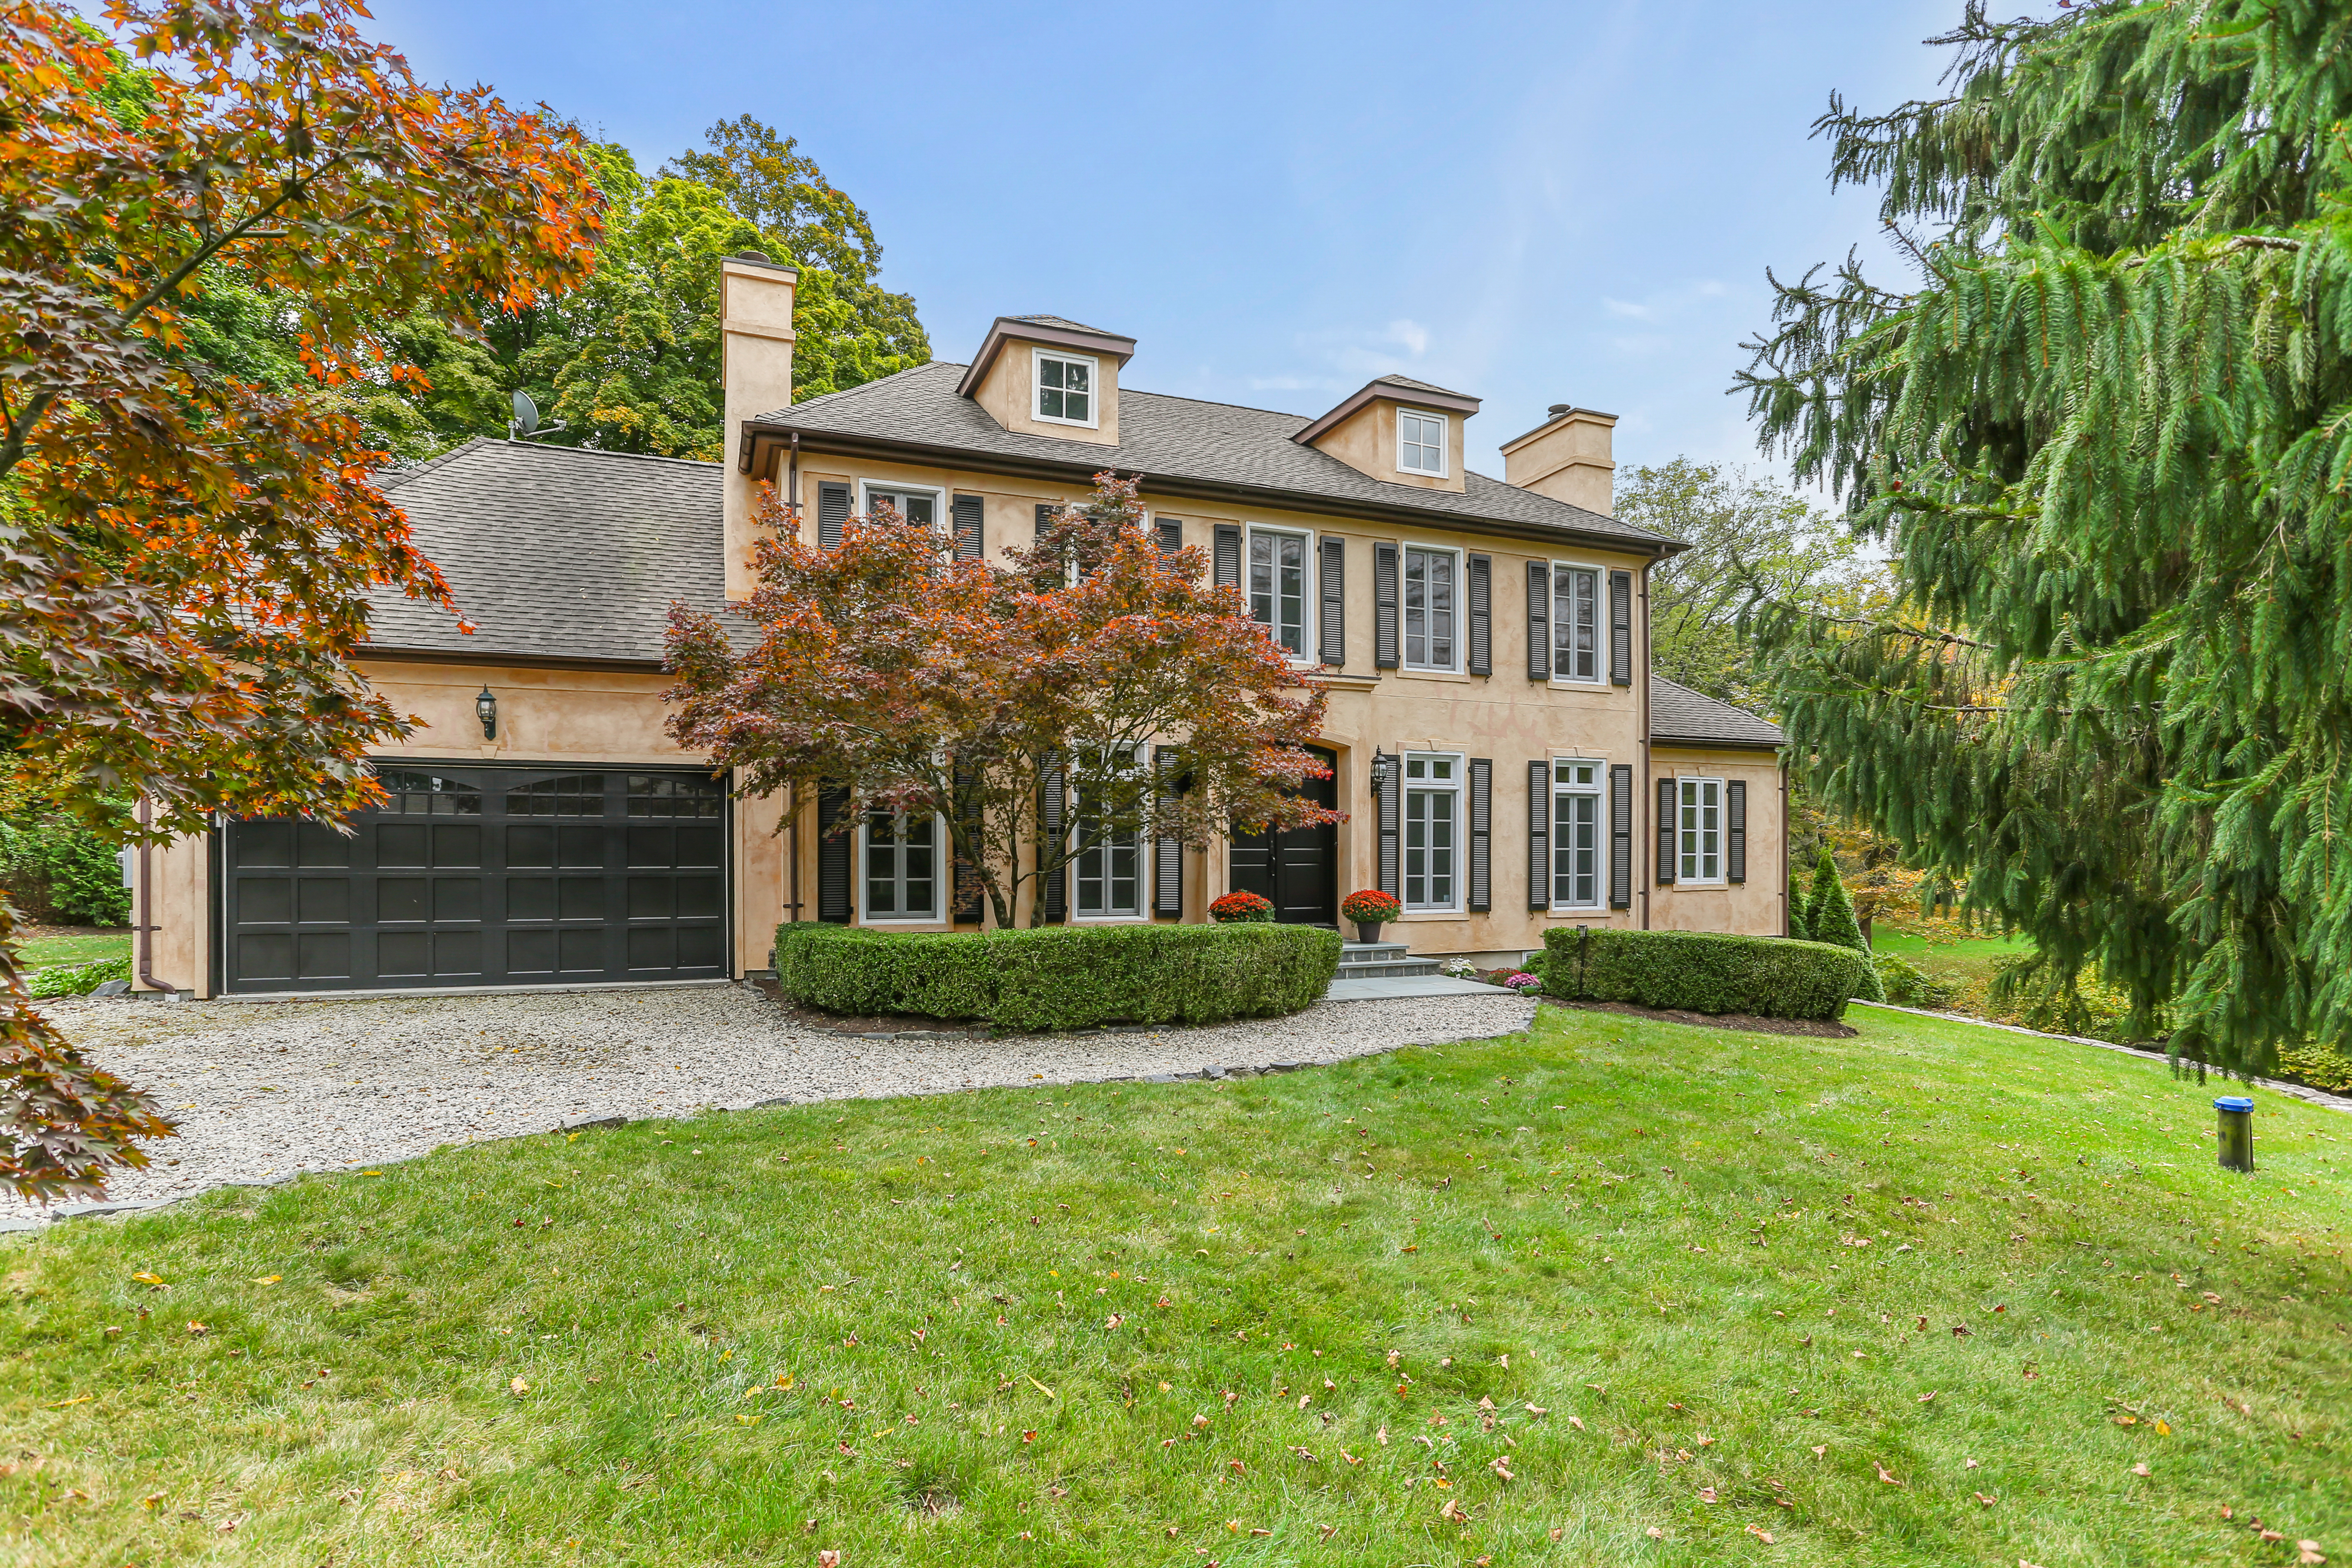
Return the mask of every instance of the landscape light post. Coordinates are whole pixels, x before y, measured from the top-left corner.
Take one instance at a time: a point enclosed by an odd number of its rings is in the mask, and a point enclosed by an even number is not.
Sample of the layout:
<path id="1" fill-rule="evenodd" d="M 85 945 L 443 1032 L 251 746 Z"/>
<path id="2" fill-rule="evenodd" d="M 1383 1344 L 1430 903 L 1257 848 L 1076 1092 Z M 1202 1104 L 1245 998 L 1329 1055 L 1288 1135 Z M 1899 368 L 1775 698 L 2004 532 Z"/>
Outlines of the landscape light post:
<path id="1" fill-rule="evenodd" d="M 2218 1113 L 2218 1163 L 2221 1167 L 2244 1172 L 2254 1170 L 2252 1121 L 2253 1102 L 2250 1097 L 2219 1097 L 2213 1102 Z"/>

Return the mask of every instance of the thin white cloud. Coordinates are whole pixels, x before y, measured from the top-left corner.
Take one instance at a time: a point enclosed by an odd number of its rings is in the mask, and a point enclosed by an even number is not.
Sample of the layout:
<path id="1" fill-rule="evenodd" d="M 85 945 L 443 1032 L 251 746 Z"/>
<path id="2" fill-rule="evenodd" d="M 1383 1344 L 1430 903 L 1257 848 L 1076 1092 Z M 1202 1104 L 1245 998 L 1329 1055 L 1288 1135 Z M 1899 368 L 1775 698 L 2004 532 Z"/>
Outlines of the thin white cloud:
<path id="1" fill-rule="evenodd" d="M 1603 297 L 1602 304 L 1604 309 L 1611 316 L 1643 320 L 1652 319 L 1654 313 L 1654 308 L 1648 305 Z"/>

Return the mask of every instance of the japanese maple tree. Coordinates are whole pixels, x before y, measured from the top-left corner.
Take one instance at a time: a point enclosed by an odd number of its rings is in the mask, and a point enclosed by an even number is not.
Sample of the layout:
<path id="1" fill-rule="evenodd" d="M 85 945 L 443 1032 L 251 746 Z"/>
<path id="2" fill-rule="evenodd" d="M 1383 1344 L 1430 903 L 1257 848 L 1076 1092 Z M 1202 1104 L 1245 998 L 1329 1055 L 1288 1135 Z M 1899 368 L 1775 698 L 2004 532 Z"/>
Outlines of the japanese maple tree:
<path id="1" fill-rule="evenodd" d="M 788 512 L 765 492 L 761 512 L 775 532 L 756 548 L 757 589 L 730 611 L 755 633 L 740 649 L 719 617 L 678 606 L 670 616 L 671 733 L 680 745 L 741 772 L 749 790 L 846 791 L 845 825 L 868 813 L 939 813 L 954 849 L 960 881 L 985 900 L 997 927 L 1011 926 L 1023 884 L 1041 884 L 1111 832 L 1204 843 L 1218 835 L 1334 822 L 1340 815 L 1299 797 L 1297 785 L 1327 773 L 1303 747 L 1319 732 L 1327 699 L 1246 616 L 1238 589 L 1208 585 L 1199 549 L 1162 552 L 1140 527 L 1136 482 L 1103 473 L 1089 501 L 1066 509 L 1002 563 L 956 559 L 946 536 L 883 509 L 850 523 L 835 549 L 803 543 Z M 1060 834 L 1045 826 L 1055 795 L 1078 803 Z M 1177 747 L 1181 767 L 1157 767 L 1158 746 Z M 1043 900 L 1032 900 L 1032 924 L 1044 923 Z"/>
<path id="2" fill-rule="evenodd" d="M 183 313 L 209 277 L 236 278 L 298 313 L 302 359 L 322 391 L 416 375 L 386 355 L 378 325 L 427 309 L 458 321 L 528 305 L 586 276 L 600 220 L 575 134 L 541 114 L 514 111 L 483 89 L 428 89 L 397 53 L 362 38 L 341 0 L 183 0 L 109 5 L 110 37 L 49 0 L 0 0 L 0 730 L 16 781 L 107 835 L 160 840 L 205 828 L 212 813 L 340 815 L 376 798 L 365 753 L 406 731 L 406 720 L 353 674 L 373 595 L 392 592 L 447 605 L 447 588 L 369 476 L 385 458 L 326 397 L 268 390 L 218 372 L 187 353 Z M 0 908 L 0 1177 L 40 1198 L 100 1188 L 107 1166 L 144 1163 L 133 1140 L 171 1131 L 147 1097 L 82 1059 L 28 1005 L 11 956 L 11 917 Z M 152 819 L 133 825 L 120 807 L 127 795 L 147 801 Z"/>

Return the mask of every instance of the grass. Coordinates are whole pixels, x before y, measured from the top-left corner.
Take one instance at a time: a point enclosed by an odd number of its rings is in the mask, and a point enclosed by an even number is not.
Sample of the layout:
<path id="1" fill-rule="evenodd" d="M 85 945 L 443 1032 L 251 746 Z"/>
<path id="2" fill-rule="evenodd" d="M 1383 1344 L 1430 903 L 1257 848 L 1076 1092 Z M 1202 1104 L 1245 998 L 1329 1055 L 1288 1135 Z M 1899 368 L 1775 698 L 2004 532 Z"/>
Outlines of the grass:
<path id="1" fill-rule="evenodd" d="M 425 1159 L 5 1243 L 6 1560 L 18 1564 L 584 1564 L 887 1563 L 1417 1564 L 2294 1563 L 2299 1538 L 2352 1562 L 2352 1336 L 2346 1333 L 2352 1120 L 2260 1090 L 2258 1173 L 2214 1168 L 2209 1087 L 2095 1049 L 1866 1011 L 1850 1041 L 1740 1034 L 1545 1008 L 1532 1036 L 1226 1084 L 1055 1088 L 790 1108 L 451 1149 Z"/>
<path id="2" fill-rule="evenodd" d="M 77 964 L 106 960 L 129 959 L 132 953 L 132 937 L 127 931 L 59 935 L 33 939 L 21 943 L 19 961 L 28 970 L 46 966 Z"/>

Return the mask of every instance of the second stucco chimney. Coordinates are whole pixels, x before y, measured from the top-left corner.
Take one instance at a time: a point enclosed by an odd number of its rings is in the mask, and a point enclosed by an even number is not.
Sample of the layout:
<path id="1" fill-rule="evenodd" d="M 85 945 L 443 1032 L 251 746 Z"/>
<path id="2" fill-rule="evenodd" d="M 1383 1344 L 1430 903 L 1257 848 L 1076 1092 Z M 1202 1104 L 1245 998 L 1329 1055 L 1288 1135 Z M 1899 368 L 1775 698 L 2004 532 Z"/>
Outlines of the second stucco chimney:
<path id="1" fill-rule="evenodd" d="M 793 313 L 797 272 L 753 251 L 723 258 L 721 279 L 723 426 L 722 442 L 726 594 L 730 599 L 746 598 L 752 587 L 749 554 L 756 533 L 755 481 L 744 469 L 743 422 L 789 406 L 793 400 Z"/>
<path id="2" fill-rule="evenodd" d="M 1617 416 L 1563 404 L 1551 405 L 1546 423 L 1503 446 L 1507 483 L 1601 514 L 1612 514 L 1613 477 L 1612 436 Z"/>

